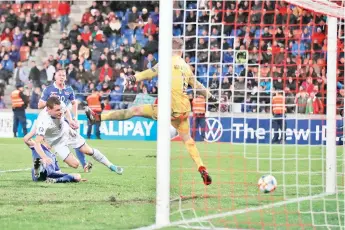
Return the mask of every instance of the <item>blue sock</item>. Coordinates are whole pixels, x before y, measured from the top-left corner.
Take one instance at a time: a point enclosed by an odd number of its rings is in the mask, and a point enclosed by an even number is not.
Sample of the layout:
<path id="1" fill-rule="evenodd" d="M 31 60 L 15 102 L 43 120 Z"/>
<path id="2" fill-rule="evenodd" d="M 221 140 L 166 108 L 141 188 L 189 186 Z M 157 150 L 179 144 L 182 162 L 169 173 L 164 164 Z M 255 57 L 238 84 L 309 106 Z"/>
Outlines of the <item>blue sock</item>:
<path id="1" fill-rule="evenodd" d="M 56 183 L 63 183 L 74 182 L 74 177 L 71 175 L 68 174 L 64 176 L 57 179 L 56 178 Z"/>
<path id="2" fill-rule="evenodd" d="M 76 154 L 78 159 L 82 166 L 84 168 L 87 163 L 85 154 L 83 154 L 83 153 L 78 150 L 80 149 L 75 149 Z"/>

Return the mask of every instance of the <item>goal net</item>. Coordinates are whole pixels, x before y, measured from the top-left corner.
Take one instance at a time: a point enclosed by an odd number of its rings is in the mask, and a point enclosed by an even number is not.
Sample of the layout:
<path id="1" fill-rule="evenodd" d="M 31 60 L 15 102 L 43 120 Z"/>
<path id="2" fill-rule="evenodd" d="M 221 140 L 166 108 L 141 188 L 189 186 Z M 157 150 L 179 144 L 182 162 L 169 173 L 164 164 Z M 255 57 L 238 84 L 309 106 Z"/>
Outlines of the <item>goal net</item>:
<path id="1" fill-rule="evenodd" d="M 220 103 L 216 109 L 206 104 L 207 111 L 205 120 L 196 125 L 195 119 L 191 118 L 192 133 L 196 141 L 202 158 L 213 180 L 212 185 L 205 187 L 183 144 L 173 141 L 171 148 L 170 207 L 170 225 L 191 229 L 229 228 L 234 229 L 345 229 L 344 164 L 345 160 L 343 140 L 343 119 L 340 115 L 344 106 L 344 1 L 308 0 L 266 1 L 246 1 L 242 0 L 226 1 L 185 0 L 174 2 L 173 36 L 183 38 L 185 44 L 184 57 L 193 68 L 196 78 L 218 98 Z M 275 91 L 283 92 L 286 108 L 286 115 L 283 119 L 283 125 L 280 129 L 272 114 L 272 99 Z M 279 184 L 274 192 L 265 194 L 260 192 L 256 184 L 262 175 L 273 175 Z M 188 90 L 191 100 L 197 96 L 197 90 L 192 87 Z"/>

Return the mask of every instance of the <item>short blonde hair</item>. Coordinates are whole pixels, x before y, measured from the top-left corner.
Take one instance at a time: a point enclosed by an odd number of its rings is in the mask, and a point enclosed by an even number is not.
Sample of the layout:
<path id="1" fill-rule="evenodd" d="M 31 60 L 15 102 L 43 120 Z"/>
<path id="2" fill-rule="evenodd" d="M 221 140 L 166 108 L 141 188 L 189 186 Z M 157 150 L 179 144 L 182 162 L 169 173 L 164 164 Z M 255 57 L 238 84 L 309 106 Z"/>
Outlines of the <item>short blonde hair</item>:
<path id="1" fill-rule="evenodd" d="M 183 48 L 183 44 L 184 46 L 183 40 L 179 38 L 173 38 L 172 45 L 173 50 L 182 50 Z"/>

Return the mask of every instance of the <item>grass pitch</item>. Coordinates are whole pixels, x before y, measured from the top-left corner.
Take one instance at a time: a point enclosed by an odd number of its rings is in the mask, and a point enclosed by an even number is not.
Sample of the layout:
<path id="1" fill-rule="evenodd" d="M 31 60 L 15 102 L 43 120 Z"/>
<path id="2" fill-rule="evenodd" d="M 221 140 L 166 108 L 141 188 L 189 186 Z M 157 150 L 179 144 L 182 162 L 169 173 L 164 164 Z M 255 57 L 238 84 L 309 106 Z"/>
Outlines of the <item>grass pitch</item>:
<path id="1" fill-rule="evenodd" d="M 182 219 L 179 209 L 179 198 L 181 198 L 182 209 L 193 209 L 198 217 L 221 213 L 230 212 L 229 216 L 208 220 L 212 224 L 217 227 L 255 229 L 325 229 L 329 228 L 334 229 L 344 229 L 344 211 L 343 149 L 338 149 L 338 179 L 339 192 L 335 195 L 324 196 L 321 198 L 279 205 L 261 210 L 262 205 L 274 204 L 292 199 L 320 194 L 324 193 L 325 173 L 325 149 L 320 147 L 290 146 L 291 147 L 260 145 L 238 145 L 215 143 L 199 143 L 198 147 L 213 179 L 213 185 L 205 187 L 191 159 L 181 143 L 172 143 L 171 169 L 171 222 Z M 31 152 L 20 139 L 0 139 L 0 229 L 131 229 L 154 224 L 155 212 L 156 142 L 90 141 L 90 145 L 102 151 L 113 162 L 125 167 L 124 175 L 119 176 L 111 172 L 102 165 L 95 163 L 92 173 L 86 174 L 80 169 L 76 170 L 69 168 L 61 162 L 62 170 L 68 172 L 79 172 L 88 182 L 76 184 L 55 184 L 35 183 L 31 181 L 30 171 L 9 172 L 8 170 L 26 169 L 31 167 Z M 260 176 L 270 172 L 278 179 L 278 188 L 273 194 L 262 194 L 258 191 L 256 183 Z M 184 218 L 189 219 L 195 217 L 192 211 L 184 211 Z M 241 215 L 233 212 L 239 210 L 244 210 Z M 167 229 L 178 229 L 175 225 Z M 200 223 L 193 223 L 194 227 Z"/>

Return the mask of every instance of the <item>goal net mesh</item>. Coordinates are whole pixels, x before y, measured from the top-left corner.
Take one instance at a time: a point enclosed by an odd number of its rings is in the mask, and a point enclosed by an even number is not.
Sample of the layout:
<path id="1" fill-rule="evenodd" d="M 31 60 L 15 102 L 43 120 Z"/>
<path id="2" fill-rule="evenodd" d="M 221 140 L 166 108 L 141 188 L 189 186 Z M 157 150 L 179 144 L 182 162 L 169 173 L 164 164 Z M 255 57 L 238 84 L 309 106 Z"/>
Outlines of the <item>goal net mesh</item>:
<path id="1" fill-rule="evenodd" d="M 176 142 L 172 143 L 171 172 L 171 224 L 197 229 L 218 228 L 251 229 L 345 229 L 344 172 L 343 122 L 340 114 L 344 106 L 344 1 L 309 0 L 303 1 L 292 0 L 284 1 L 245 1 L 241 0 L 227 1 L 185 1 L 174 1 L 174 15 L 173 36 L 183 38 L 185 44 L 184 57 L 191 65 L 197 79 L 219 99 L 220 103 L 216 109 L 206 104 L 207 111 L 205 120 L 191 118 L 192 134 L 196 140 L 202 158 L 213 180 L 213 184 L 205 187 L 183 144 Z M 337 98 L 337 135 L 336 178 L 337 188 L 334 194 L 326 194 L 326 125 L 327 81 L 337 81 L 337 91 L 333 92 Z M 327 79 L 327 19 L 330 15 L 337 17 L 338 50 L 331 54 L 337 56 L 337 79 Z M 272 115 L 272 100 L 274 89 L 283 93 L 287 110 L 285 121 L 285 131 L 278 129 Z M 278 180 L 278 187 L 274 192 L 266 194 L 260 192 L 257 183 L 260 176 L 272 174 Z M 191 101 L 196 98 L 197 91 L 192 86 L 188 91 Z"/>

